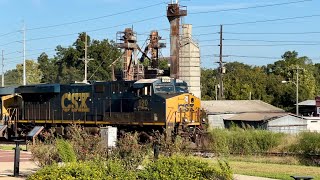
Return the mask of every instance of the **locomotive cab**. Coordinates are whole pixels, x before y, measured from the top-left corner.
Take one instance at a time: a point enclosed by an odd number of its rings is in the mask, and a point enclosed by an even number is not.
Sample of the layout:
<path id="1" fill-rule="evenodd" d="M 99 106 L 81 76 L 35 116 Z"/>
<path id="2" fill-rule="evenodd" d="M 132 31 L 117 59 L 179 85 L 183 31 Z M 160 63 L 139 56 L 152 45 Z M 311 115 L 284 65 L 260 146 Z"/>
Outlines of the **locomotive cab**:
<path id="1" fill-rule="evenodd" d="M 180 131 L 184 131 L 195 127 L 200 125 L 200 99 L 189 93 L 187 83 L 181 80 L 167 77 L 162 77 L 157 79 L 143 79 L 136 81 L 133 85 L 134 91 L 137 97 L 139 97 L 135 105 L 135 111 L 138 112 L 144 111 L 144 112 L 148 111 L 154 113 L 154 121 L 163 122 L 168 135 L 172 134 L 172 132 L 178 133 Z"/>

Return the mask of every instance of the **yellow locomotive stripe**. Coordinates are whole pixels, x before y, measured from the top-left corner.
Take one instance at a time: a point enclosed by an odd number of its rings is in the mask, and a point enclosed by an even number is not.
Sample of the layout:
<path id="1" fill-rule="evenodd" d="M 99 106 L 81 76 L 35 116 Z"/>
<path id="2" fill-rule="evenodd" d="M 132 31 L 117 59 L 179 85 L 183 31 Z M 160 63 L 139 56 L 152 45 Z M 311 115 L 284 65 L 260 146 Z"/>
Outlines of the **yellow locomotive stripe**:
<path id="1" fill-rule="evenodd" d="M 114 123 L 116 122 L 100 121 L 89 121 L 65 120 L 18 120 L 18 123 L 37 123 L 42 124 L 46 123 L 47 124 L 73 124 L 71 123 L 78 124 L 101 124 L 106 125 L 110 124 L 127 125 L 156 125 L 163 126 L 166 124 L 163 122 L 145 122 L 141 123 L 137 122 L 120 122 Z"/>

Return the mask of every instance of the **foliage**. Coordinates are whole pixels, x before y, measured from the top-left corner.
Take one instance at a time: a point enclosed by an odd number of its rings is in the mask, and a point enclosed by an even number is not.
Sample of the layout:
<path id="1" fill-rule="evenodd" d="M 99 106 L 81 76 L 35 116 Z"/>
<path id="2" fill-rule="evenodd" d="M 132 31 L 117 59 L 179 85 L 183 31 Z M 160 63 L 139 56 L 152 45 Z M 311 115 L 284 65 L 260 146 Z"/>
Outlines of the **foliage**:
<path id="1" fill-rule="evenodd" d="M 296 67 L 303 68 L 299 70 L 299 102 L 308 99 L 313 99 L 320 91 L 320 64 L 312 64 L 312 60 L 305 56 L 299 57 L 297 52 L 293 51 L 288 51 L 283 54 L 282 59 L 265 66 L 252 66 L 238 62 L 225 63 L 226 70 L 226 74 L 224 74 L 224 95 L 226 100 L 243 100 L 250 99 L 261 100 L 287 110 L 293 110 L 296 96 L 296 87 L 295 85 L 297 72 Z M 215 99 L 216 97 L 216 91 L 219 83 L 217 69 L 202 69 L 201 74 L 201 83 L 202 99 L 206 100 Z M 284 80 L 294 82 L 294 83 L 282 84 L 280 83 Z"/>
<path id="2" fill-rule="evenodd" d="M 93 161 L 86 162 L 79 162 L 81 163 L 76 162 L 60 165 L 55 164 L 51 166 L 48 166 L 38 171 L 34 174 L 28 177 L 28 180 L 54 179 L 81 179 L 79 180 L 86 179 L 104 179 L 108 180 L 119 179 L 136 179 L 134 173 L 125 170 L 123 166 L 119 162 L 115 161 L 107 161 L 106 163 Z"/>
<path id="3" fill-rule="evenodd" d="M 303 154 L 307 156 L 310 155 L 319 155 L 320 153 L 320 134 L 316 132 L 304 132 L 300 134 L 299 139 L 297 144 L 298 150 L 299 151 L 303 153 Z"/>
<path id="4" fill-rule="evenodd" d="M 117 143 L 117 148 L 112 151 L 111 158 L 114 159 L 121 159 L 123 162 L 126 168 L 130 170 L 135 169 L 142 163 L 145 157 L 149 154 L 150 154 L 150 144 L 144 144 L 146 145 L 139 144 L 138 133 L 132 133 L 134 134 L 128 133 L 124 133 Z"/>
<path id="5" fill-rule="evenodd" d="M 56 145 L 59 156 L 60 157 L 62 162 L 76 162 L 76 155 L 71 144 L 67 141 L 62 139 L 57 139 L 56 141 Z"/>
<path id="6" fill-rule="evenodd" d="M 30 152 L 31 150 L 33 160 L 41 167 L 48 165 L 51 165 L 55 163 L 60 161 L 60 159 L 58 151 L 56 147 L 56 140 L 54 137 L 53 132 L 54 134 L 54 129 L 50 129 L 49 131 L 44 131 L 46 132 L 41 133 L 41 140 L 36 140 L 34 144 L 30 145 L 29 146 Z"/>
<path id="7" fill-rule="evenodd" d="M 205 162 L 200 159 L 192 157 L 173 156 L 171 157 L 163 157 L 153 163 L 148 164 L 139 174 L 139 179 L 151 180 L 164 179 L 179 179 L 184 180 L 199 179 L 212 179 L 227 180 L 232 179 L 232 173 L 230 168 L 228 164 L 220 162 L 220 169 L 217 169 Z"/>
<path id="8" fill-rule="evenodd" d="M 27 84 L 36 84 L 40 83 L 41 78 L 42 74 L 42 72 L 39 68 L 39 64 L 35 62 L 32 60 L 26 60 L 26 70 Z M 23 84 L 23 78 L 22 80 L 23 74 L 23 64 L 19 64 L 16 66 L 17 72 L 18 70 L 19 76 L 20 78 L 18 80 L 20 84 Z"/>
<path id="9" fill-rule="evenodd" d="M 107 152 L 102 143 L 101 144 L 101 139 L 99 135 L 96 133 L 92 133 L 88 132 L 82 127 L 78 125 L 72 125 L 67 128 L 67 136 L 68 140 L 72 146 L 75 153 L 76 153 L 77 159 L 81 161 L 97 159 L 105 157 Z"/>
<path id="10" fill-rule="evenodd" d="M 235 127 L 229 130 L 222 129 L 218 129 L 210 130 L 209 134 L 211 149 L 216 153 L 222 155 L 234 154 L 247 155 L 263 153 L 266 153 L 270 151 L 274 148 L 280 145 L 281 141 L 283 137 L 283 134 L 270 132 L 265 130 L 245 129 L 237 128 L 239 127 Z"/>

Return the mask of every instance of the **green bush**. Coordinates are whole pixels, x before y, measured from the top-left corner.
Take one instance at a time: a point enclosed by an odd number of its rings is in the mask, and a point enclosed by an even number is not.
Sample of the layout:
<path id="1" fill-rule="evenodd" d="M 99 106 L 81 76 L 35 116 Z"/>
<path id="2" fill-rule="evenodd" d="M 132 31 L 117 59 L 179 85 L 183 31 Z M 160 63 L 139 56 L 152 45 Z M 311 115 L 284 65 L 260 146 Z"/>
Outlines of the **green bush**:
<path id="1" fill-rule="evenodd" d="M 73 148 L 78 160 L 82 161 L 89 160 L 104 158 L 106 158 L 107 154 L 107 151 L 101 142 L 101 138 L 98 134 L 94 134 L 86 131 L 86 129 L 78 125 L 67 126 L 67 138 L 73 147 Z"/>
<path id="2" fill-rule="evenodd" d="M 143 161 L 147 154 L 150 154 L 150 149 L 151 149 L 148 145 L 150 144 L 143 145 L 139 144 L 138 137 L 138 133 L 125 133 L 117 142 L 117 148 L 113 149 L 113 150 L 110 155 L 109 158 L 114 159 L 120 159 L 123 163 L 124 164 L 126 169 L 131 170 L 136 169 Z"/>
<path id="3" fill-rule="evenodd" d="M 320 153 L 320 133 L 314 132 L 302 132 L 304 133 L 300 133 L 298 137 L 298 142 L 295 144 L 294 144 L 292 148 L 293 152 L 301 154 L 305 156 L 314 155 L 319 155 Z"/>
<path id="4" fill-rule="evenodd" d="M 209 136 L 211 148 L 215 153 L 222 155 L 234 154 L 249 155 L 254 154 L 265 153 L 269 152 L 274 148 L 280 145 L 283 138 L 283 134 L 279 133 L 274 133 L 266 130 L 244 129 L 234 127 L 228 130 L 226 129 L 214 129 L 209 131 Z"/>
<path id="5" fill-rule="evenodd" d="M 61 139 L 57 139 L 56 142 L 56 147 L 60 158 L 62 162 L 76 162 L 77 158 L 72 146 L 68 141 Z"/>
<path id="6" fill-rule="evenodd" d="M 205 162 L 200 159 L 193 157 L 171 156 L 173 157 L 164 157 L 160 159 L 153 163 L 149 163 L 145 168 L 145 169 L 138 173 L 139 179 L 150 180 L 169 180 L 174 179 L 179 180 L 208 179 L 227 180 L 232 179 L 232 173 L 230 167 L 226 164 L 220 163 L 220 169 L 214 167 Z"/>
<path id="7" fill-rule="evenodd" d="M 60 179 L 67 180 L 71 179 L 84 180 L 93 179 L 91 180 L 100 179 L 112 180 L 115 179 L 123 180 L 130 179 L 137 179 L 134 173 L 129 171 L 129 172 L 124 169 L 120 162 L 114 161 L 107 161 L 106 163 L 100 162 L 91 161 L 89 162 L 84 162 L 78 163 L 74 162 L 61 165 L 57 165 L 57 164 L 45 167 L 27 178 L 29 180 Z"/>
<path id="8" fill-rule="evenodd" d="M 221 129 L 213 129 L 215 130 L 210 130 L 208 134 L 209 144 L 209 146 L 214 152 L 215 153 L 219 155 L 226 155 L 230 153 L 229 146 L 229 141 L 230 135 L 229 131 L 228 131 Z"/>

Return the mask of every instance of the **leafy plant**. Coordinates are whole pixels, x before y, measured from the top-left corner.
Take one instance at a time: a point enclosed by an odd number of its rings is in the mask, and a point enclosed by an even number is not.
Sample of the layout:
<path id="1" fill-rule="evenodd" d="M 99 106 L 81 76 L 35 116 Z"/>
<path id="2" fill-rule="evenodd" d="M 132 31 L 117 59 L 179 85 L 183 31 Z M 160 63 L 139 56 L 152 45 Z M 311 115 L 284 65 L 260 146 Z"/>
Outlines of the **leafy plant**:
<path id="1" fill-rule="evenodd" d="M 139 179 L 149 180 L 165 180 L 174 179 L 181 180 L 206 179 L 227 180 L 232 179 L 232 173 L 230 168 L 227 163 L 219 163 L 219 169 L 215 168 L 202 160 L 194 157 L 173 156 L 171 157 L 163 157 L 156 161 L 147 165 L 144 170 L 139 173 Z"/>

